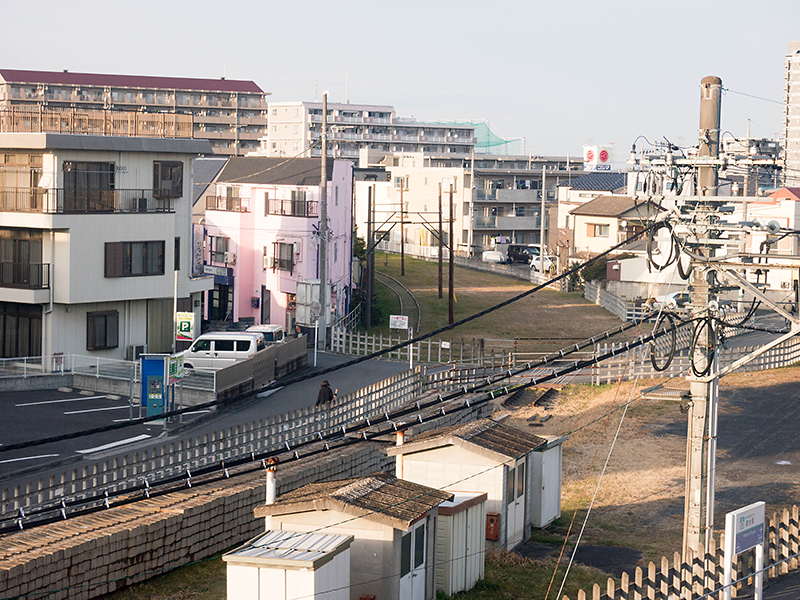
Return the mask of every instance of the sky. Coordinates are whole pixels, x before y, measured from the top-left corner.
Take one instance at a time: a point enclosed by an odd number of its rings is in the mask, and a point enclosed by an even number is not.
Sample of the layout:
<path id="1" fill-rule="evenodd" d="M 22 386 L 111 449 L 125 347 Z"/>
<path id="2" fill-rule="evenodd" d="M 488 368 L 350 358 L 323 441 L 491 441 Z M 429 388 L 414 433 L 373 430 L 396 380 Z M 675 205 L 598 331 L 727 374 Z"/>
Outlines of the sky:
<path id="1" fill-rule="evenodd" d="M 398 115 L 433 121 L 488 120 L 496 133 L 509 138 L 522 138 L 516 148 L 535 155 L 580 155 L 584 144 L 611 145 L 615 166 L 627 159 L 632 143 L 641 135 L 638 146 L 666 138 L 683 147 L 697 143 L 700 80 L 714 74 L 723 80 L 722 131 L 744 138 L 750 120 L 751 137 L 775 137 L 781 135 L 784 59 L 789 41 L 800 41 L 800 1 L 774 0 L 766 5 L 742 0 L 625 0 L 487 1 L 406 0 L 402 2 L 350 1 L 208 1 L 138 0 L 134 3 L 70 0 L 21 2 L 0 0 L 3 27 L 1 67 L 20 69 L 254 80 L 275 101 L 319 100 L 326 89 L 329 101 L 393 105 Z"/>

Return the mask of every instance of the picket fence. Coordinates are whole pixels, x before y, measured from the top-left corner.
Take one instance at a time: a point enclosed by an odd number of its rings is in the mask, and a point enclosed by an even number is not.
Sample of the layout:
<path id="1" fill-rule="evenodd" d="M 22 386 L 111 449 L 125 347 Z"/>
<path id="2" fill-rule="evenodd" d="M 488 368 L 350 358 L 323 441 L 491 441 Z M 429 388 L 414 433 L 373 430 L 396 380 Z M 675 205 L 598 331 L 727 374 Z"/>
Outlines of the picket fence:
<path id="1" fill-rule="evenodd" d="M 579 589 L 576 600 L 680 600 L 697 598 L 707 595 L 711 598 L 723 599 L 724 547 L 724 534 L 720 534 L 720 541 L 717 545 L 713 537 L 707 549 L 702 544 L 697 553 L 691 552 L 685 558 L 676 552 L 672 558 L 662 557 L 659 566 L 651 561 L 646 569 L 637 566 L 632 576 L 624 572 L 618 584 L 613 578 L 608 578 L 605 588 L 596 583 L 590 593 Z M 765 565 L 764 580 L 772 579 L 798 569 L 800 545 L 800 509 L 795 505 L 790 509 L 785 509 L 780 513 L 772 513 L 765 537 Z M 733 572 L 731 594 L 734 598 L 751 594 L 754 574 L 754 553 L 752 550 L 736 556 L 733 562 Z M 567 595 L 562 600 L 570 600 Z"/>

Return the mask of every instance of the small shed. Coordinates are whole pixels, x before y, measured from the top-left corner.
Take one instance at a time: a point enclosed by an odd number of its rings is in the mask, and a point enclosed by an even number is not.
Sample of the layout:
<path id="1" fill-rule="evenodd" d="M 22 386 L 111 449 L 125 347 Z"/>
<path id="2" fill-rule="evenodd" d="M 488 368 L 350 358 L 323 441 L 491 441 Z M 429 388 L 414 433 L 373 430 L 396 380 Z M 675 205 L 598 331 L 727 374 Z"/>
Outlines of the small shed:
<path id="1" fill-rule="evenodd" d="M 288 532 L 284 531 L 267 531 L 239 548 L 224 555 L 223 559 L 227 564 L 227 596 L 229 600 L 292 600 L 298 598 L 310 598 L 323 597 L 327 600 L 349 600 L 350 548 L 353 536 Z"/>
<path id="2" fill-rule="evenodd" d="M 281 496 L 273 503 L 257 507 L 254 512 L 257 517 L 265 517 L 272 531 L 317 532 L 354 537 L 350 552 L 350 600 L 359 600 L 362 596 L 402 600 L 433 600 L 435 596 L 435 543 L 439 504 L 452 498 L 453 494 L 401 479 L 387 473 L 380 472 L 366 477 L 309 484 Z"/>
<path id="3" fill-rule="evenodd" d="M 439 520 L 436 538 L 436 590 L 442 590 L 446 595 L 451 596 L 460 591 L 470 590 L 484 574 L 485 542 L 484 528 L 487 493 L 456 492 L 452 500 L 446 501 L 439 505 Z"/>
<path id="4" fill-rule="evenodd" d="M 406 480 L 441 489 L 470 492 L 478 491 L 487 493 L 487 525 L 492 524 L 491 532 L 487 531 L 489 546 L 511 550 L 530 535 L 530 525 L 542 528 L 560 515 L 561 475 L 561 445 L 563 438 L 556 439 L 540 437 L 491 419 L 480 420 L 430 431 L 415 437 L 402 445 L 390 447 L 387 451 L 390 456 L 395 455 L 402 464 L 402 477 Z"/>

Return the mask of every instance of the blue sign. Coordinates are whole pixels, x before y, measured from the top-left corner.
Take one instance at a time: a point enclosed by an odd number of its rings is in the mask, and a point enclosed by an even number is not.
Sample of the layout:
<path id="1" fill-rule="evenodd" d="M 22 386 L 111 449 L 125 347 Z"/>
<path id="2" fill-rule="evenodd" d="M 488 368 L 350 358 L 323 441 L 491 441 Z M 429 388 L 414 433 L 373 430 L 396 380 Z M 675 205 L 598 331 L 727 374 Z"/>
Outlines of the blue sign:
<path id="1" fill-rule="evenodd" d="M 151 416 L 165 413 L 166 388 L 165 381 L 165 361 L 168 357 L 164 355 L 145 355 L 141 357 L 142 369 L 142 379 L 141 402 L 142 406 L 147 408 L 147 416 Z"/>

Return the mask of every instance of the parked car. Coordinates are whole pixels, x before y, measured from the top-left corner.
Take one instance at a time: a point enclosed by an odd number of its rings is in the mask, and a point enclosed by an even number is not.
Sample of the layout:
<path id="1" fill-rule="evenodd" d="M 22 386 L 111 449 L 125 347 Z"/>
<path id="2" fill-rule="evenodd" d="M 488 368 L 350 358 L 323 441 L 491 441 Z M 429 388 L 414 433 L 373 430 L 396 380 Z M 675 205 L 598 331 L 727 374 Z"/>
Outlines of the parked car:
<path id="1" fill-rule="evenodd" d="M 267 348 L 263 333 L 253 332 L 210 332 L 199 336 L 183 354 L 185 368 L 206 369 L 216 370 L 253 357 L 257 351 Z"/>
<path id="2" fill-rule="evenodd" d="M 511 262 L 517 262 L 530 263 L 533 256 L 539 256 L 540 250 L 537 245 L 526 245 L 510 244 L 507 249 L 507 254 Z"/>
<path id="3" fill-rule="evenodd" d="M 268 345 L 274 343 L 279 344 L 285 342 L 285 337 L 282 325 L 272 324 L 262 324 L 256 325 L 247 328 L 246 332 L 250 332 L 263 333 L 265 341 Z"/>
<path id="4" fill-rule="evenodd" d="M 555 263 L 552 257 L 545 256 L 543 260 L 543 270 L 542 267 L 542 261 L 541 257 L 537 256 L 533 256 L 531 259 L 530 266 L 531 270 L 542 272 L 550 272 L 554 266 Z"/>
<path id="5" fill-rule="evenodd" d="M 481 261 L 489 263 L 493 263 L 506 264 L 512 262 L 507 255 L 501 252 L 497 251 L 484 251 L 481 256 Z"/>
<path id="6" fill-rule="evenodd" d="M 675 292 L 662 296 L 658 296 L 653 299 L 652 306 L 653 309 L 658 310 L 662 308 L 673 310 L 684 306 L 690 300 L 689 292 L 685 290 L 683 291 Z"/>

